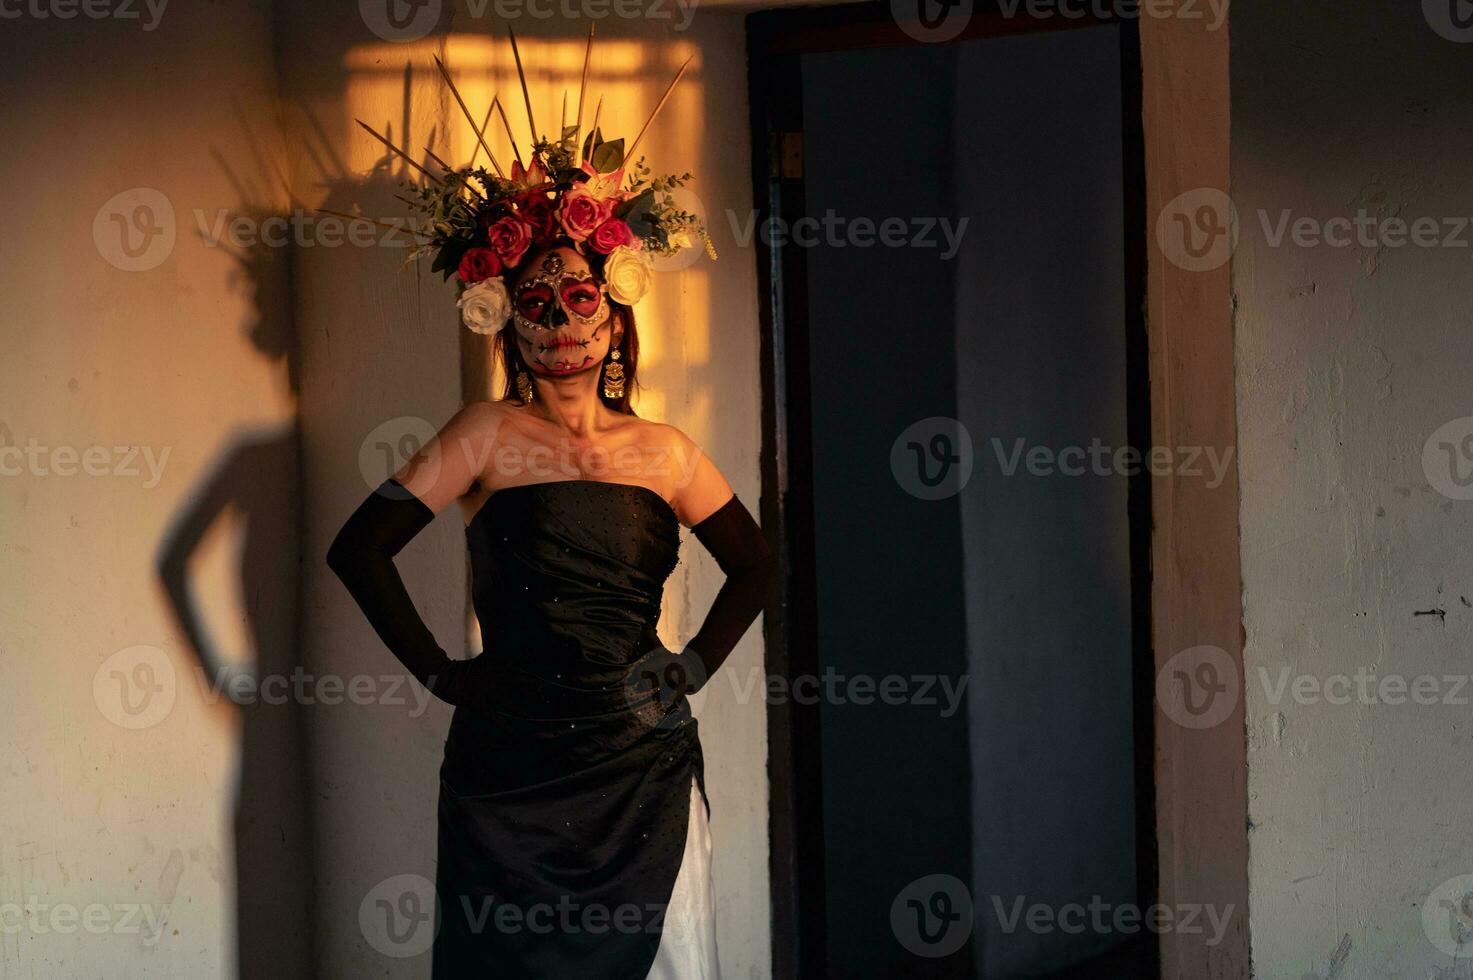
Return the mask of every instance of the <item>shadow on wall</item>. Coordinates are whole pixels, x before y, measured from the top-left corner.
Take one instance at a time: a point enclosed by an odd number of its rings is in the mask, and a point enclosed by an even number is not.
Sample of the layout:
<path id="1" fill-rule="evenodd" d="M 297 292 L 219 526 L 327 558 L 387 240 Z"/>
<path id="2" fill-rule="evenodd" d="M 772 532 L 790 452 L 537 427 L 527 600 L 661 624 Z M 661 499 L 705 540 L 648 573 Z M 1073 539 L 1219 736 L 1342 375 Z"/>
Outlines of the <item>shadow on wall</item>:
<path id="1" fill-rule="evenodd" d="M 209 478 L 189 496 L 189 507 L 175 516 L 160 552 L 158 571 L 173 613 L 205 679 L 200 688 L 220 696 L 216 707 L 235 716 L 220 722 L 239 726 L 233 801 L 238 977 L 306 977 L 310 963 L 311 829 L 303 706 L 292 694 L 291 681 L 300 668 L 300 423 L 295 413 L 275 430 L 232 436 L 220 451 Z M 241 535 L 236 574 L 250 658 L 248 664 L 222 654 L 191 594 L 191 560 L 217 523 L 233 517 Z M 289 308 L 286 304 L 266 301 L 265 292 L 287 288 L 287 254 L 263 244 L 236 256 L 243 287 L 253 294 L 255 317 L 246 327 L 256 353 L 284 369 L 296 395 L 297 356 L 293 324 L 285 318 L 262 317 L 259 311 Z"/>
<path id="2" fill-rule="evenodd" d="M 302 636 L 303 478 L 299 332 L 291 316 L 264 312 L 291 310 L 292 235 L 262 232 L 292 227 L 280 208 L 252 205 L 234 212 L 215 244 L 229 249 L 237 262 L 231 285 L 246 292 L 253 312 L 242 326 L 257 354 L 280 369 L 291 396 L 292 414 L 284 423 L 233 433 L 223 441 L 210 474 L 188 497 L 189 505 L 175 516 L 159 550 L 156 570 L 171 610 L 203 676 L 198 689 L 219 711 L 220 724 L 237 726 L 233 816 L 237 977 L 289 980 L 314 977 L 315 898 L 314 789 L 327 783 L 314 769 L 310 751 L 313 713 L 329 703 L 352 707 L 352 699 L 329 695 L 328 679 L 304 659 Z M 248 650 L 244 656 L 226 656 L 194 597 L 195 560 L 214 530 L 224 523 L 239 535 L 233 568 Z M 385 209 L 400 188 L 386 158 L 365 177 L 351 177 L 322 140 L 322 147 L 306 150 L 321 169 L 326 195 L 321 207 L 347 211 L 362 205 Z M 280 173 L 258 157 L 261 180 L 244 179 L 218 151 L 215 155 L 243 201 L 269 200 L 273 182 L 285 185 Z"/>

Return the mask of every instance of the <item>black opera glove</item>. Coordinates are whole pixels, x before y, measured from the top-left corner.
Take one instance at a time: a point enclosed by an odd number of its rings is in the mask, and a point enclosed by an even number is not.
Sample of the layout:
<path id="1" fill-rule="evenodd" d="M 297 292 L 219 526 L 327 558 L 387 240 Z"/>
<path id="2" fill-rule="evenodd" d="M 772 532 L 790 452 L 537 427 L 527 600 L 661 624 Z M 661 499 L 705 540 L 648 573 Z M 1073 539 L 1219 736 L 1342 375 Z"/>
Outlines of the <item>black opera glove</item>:
<path id="1" fill-rule="evenodd" d="M 380 484 L 357 508 L 337 534 L 326 555 L 327 564 L 340 579 L 388 649 L 429 692 L 453 705 L 486 705 L 493 685 L 490 661 L 482 655 L 469 660 L 452 659 L 441 648 L 415 608 L 392 559 L 417 534 L 434 519 L 434 513 L 398 481 L 391 478 Z"/>
<path id="2" fill-rule="evenodd" d="M 645 679 L 659 683 L 661 703 L 669 705 L 678 697 L 698 692 L 721 666 L 767 602 L 776 579 L 776 562 L 761 530 L 746 507 L 734 495 L 722 507 L 691 528 L 694 535 L 713 556 L 726 578 L 699 629 L 679 655 L 660 650 L 637 665 Z"/>

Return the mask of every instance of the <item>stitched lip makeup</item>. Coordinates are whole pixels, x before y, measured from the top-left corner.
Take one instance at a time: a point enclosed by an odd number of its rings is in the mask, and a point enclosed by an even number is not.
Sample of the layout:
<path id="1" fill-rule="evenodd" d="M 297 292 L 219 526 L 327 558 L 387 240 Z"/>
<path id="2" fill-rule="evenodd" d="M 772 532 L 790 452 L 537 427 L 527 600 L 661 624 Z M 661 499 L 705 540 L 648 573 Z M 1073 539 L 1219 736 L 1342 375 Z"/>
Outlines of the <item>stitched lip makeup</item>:
<path id="1" fill-rule="evenodd" d="M 572 360 L 564 359 L 558 359 L 551 365 L 535 364 L 534 370 L 540 368 L 541 373 L 556 376 L 571 374 L 583 370 L 593 362 L 592 355 L 585 355 L 581 358 Z"/>

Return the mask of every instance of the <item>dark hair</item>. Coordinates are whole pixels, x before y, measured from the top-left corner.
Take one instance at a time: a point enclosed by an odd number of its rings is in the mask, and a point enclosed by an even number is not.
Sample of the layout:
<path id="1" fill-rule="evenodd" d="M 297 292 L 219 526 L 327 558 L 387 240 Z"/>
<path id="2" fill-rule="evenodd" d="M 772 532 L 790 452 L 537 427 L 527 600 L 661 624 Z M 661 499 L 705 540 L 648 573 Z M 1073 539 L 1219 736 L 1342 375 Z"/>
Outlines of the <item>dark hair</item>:
<path id="1" fill-rule="evenodd" d="M 620 413 L 634 415 L 631 400 L 637 385 L 638 340 L 633 309 L 610 299 L 611 321 L 617 317 L 623 325 L 623 334 L 617 346 L 625 379 L 624 394 L 616 399 L 608 398 L 603 391 L 603 371 L 609 362 L 606 357 L 600 369 L 598 396 L 605 405 Z M 516 380 L 518 373 L 528 371 L 515 341 L 515 326 L 509 323 L 505 328 L 496 333 L 494 355 L 502 367 L 505 378 L 505 385 L 501 398 L 520 401 Z"/>

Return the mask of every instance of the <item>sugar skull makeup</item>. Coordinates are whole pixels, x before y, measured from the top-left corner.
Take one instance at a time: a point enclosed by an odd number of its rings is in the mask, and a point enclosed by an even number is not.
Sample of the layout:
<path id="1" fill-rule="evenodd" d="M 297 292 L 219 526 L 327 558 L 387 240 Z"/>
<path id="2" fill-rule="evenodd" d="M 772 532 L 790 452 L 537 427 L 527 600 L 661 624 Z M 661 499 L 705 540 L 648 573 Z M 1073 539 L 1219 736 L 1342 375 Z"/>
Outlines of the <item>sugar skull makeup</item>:
<path id="1" fill-rule="evenodd" d="M 606 286 L 588 269 L 571 267 L 562 250 L 552 250 L 543 257 L 534 273 L 514 285 L 511 292 L 512 315 L 520 350 L 527 365 L 540 373 L 565 374 L 597 366 L 608 351 L 609 339 L 603 328 L 612 324 Z"/>

